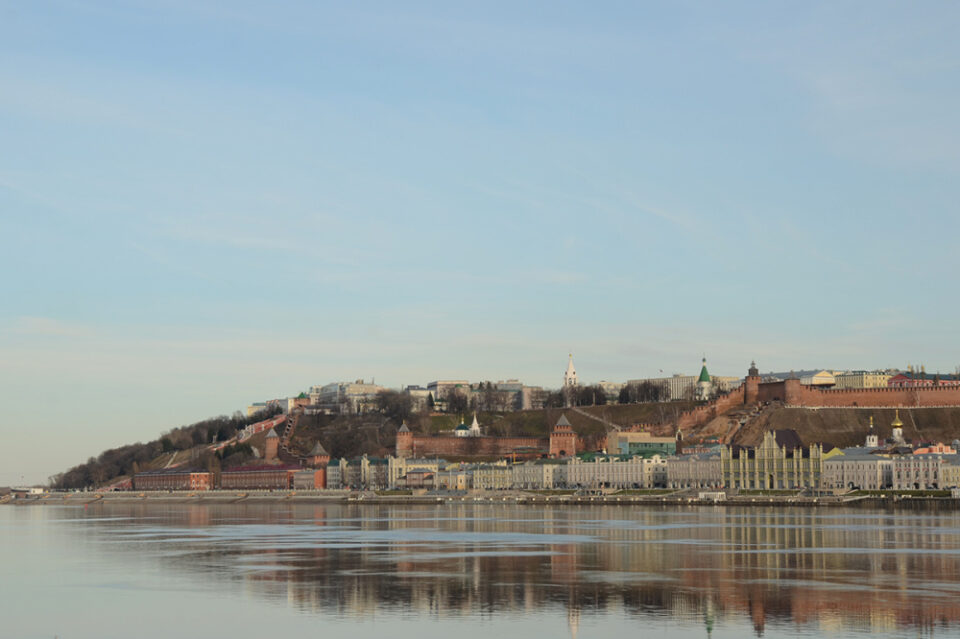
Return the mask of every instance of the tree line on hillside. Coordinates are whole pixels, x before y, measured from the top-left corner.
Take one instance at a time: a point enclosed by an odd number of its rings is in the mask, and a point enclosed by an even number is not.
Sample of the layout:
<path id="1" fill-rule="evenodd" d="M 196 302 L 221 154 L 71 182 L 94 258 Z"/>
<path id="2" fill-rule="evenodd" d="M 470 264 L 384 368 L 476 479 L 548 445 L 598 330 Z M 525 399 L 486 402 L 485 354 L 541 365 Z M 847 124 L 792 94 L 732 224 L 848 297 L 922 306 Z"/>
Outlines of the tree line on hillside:
<path id="1" fill-rule="evenodd" d="M 669 400 L 669 390 L 664 383 L 655 383 L 648 380 L 637 384 L 627 384 L 621 390 L 618 397 L 619 404 L 626 404 L 650 402 L 660 402 Z"/>
<path id="2" fill-rule="evenodd" d="M 381 457 L 394 451 L 395 445 L 396 433 L 402 422 L 400 416 L 404 414 L 403 405 L 396 416 L 377 415 L 372 413 L 364 415 L 331 415 L 319 413 L 298 415 L 295 429 L 290 444 L 291 450 L 300 455 L 306 455 L 318 440 L 333 458 L 353 458 L 366 454 L 373 457 Z M 411 419 L 406 422 L 419 431 L 421 414 L 413 413 Z M 227 466 L 226 459 L 223 467 Z"/>
<path id="3" fill-rule="evenodd" d="M 465 393 L 456 389 L 447 394 L 442 403 L 448 414 L 468 414 L 474 412 L 509 412 L 516 409 L 512 393 L 497 390 L 491 382 L 481 382 L 477 392 Z M 561 388 L 551 392 L 545 390 L 540 398 L 545 408 L 561 408 L 567 406 L 591 406 L 606 405 L 611 398 L 600 385 Z M 408 393 L 392 390 L 383 390 L 378 393 L 375 404 L 380 413 L 398 423 L 414 420 L 418 416 L 413 399 Z M 665 384 L 645 381 L 638 384 L 630 384 L 623 387 L 616 398 L 617 403 L 626 404 L 669 401 L 669 391 Z M 431 395 L 423 412 L 431 412 L 436 408 Z"/>
<path id="4" fill-rule="evenodd" d="M 170 430 L 159 439 L 144 443 L 131 444 L 107 450 L 99 455 L 62 473 L 49 477 L 51 487 L 59 489 L 78 489 L 98 486 L 118 477 L 132 475 L 147 467 L 149 463 L 161 454 L 191 449 L 196 446 L 231 439 L 242 428 L 280 413 L 281 409 L 274 406 L 247 417 L 238 412 L 231 416 L 219 416 Z"/>
<path id="5" fill-rule="evenodd" d="M 469 397 L 457 389 L 447 394 L 446 401 L 447 413 L 453 413 L 464 414 L 472 412 L 509 412 L 518 408 L 514 404 L 509 392 L 492 390 L 489 394 L 485 388 L 481 393 L 473 394 Z M 539 398 L 542 402 L 544 408 L 561 408 L 568 405 L 583 406 L 603 405 L 607 403 L 607 394 L 600 385 L 571 387 L 550 392 L 545 390 Z"/>

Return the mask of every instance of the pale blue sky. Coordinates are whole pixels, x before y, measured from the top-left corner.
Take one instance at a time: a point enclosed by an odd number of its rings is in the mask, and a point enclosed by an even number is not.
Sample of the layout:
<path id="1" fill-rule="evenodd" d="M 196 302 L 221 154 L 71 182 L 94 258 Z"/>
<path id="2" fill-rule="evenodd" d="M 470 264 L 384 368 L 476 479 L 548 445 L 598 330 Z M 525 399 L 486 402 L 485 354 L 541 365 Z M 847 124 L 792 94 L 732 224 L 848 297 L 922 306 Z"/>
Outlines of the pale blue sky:
<path id="1" fill-rule="evenodd" d="M 6 406 L 0 484 L 38 480 L 114 445 L 153 438 L 165 429 L 328 381 L 363 377 L 394 386 L 450 377 L 558 385 L 570 350 L 584 381 L 621 380 L 666 372 L 695 372 L 702 352 L 717 374 L 741 374 L 754 357 L 763 369 L 887 367 L 925 362 L 929 370 L 952 371 L 959 361 L 955 328 L 960 148 L 960 7 L 955 3 L 499 3 L 408 3 L 16 2 L 0 0 L 0 229 L 6 241 L 0 262 L 0 386 Z"/>

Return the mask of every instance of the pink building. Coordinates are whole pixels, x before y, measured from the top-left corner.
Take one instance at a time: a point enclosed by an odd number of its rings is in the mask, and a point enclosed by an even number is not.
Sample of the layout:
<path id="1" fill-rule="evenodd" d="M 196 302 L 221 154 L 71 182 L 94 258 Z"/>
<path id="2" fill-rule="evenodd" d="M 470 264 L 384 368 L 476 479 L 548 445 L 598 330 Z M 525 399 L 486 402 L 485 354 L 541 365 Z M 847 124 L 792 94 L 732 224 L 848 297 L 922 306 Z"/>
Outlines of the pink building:
<path id="1" fill-rule="evenodd" d="M 920 448 L 915 449 L 913 452 L 914 455 L 929 454 L 954 455 L 958 452 L 951 446 L 938 442 L 936 443 L 932 443 Z"/>

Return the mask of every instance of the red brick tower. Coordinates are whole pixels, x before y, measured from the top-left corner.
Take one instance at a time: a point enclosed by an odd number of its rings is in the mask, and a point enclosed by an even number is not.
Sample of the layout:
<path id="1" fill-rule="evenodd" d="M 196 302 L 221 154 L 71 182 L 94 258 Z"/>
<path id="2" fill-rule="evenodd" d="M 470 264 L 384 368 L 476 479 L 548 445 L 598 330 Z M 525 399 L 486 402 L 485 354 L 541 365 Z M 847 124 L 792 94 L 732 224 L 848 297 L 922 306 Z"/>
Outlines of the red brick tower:
<path id="1" fill-rule="evenodd" d="M 784 400 L 785 404 L 795 406 L 803 404 L 802 396 L 803 388 L 799 379 L 795 377 L 792 377 L 784 381 Z"/>
<path id="2" fill-rule="evenodd" d="M 568 457 L 576 455 L 576 445 L 577 437 L 565 415 L 566 414 L 562 414 L 555 426 L 550 436 L 550 446 L 549 453 L 550 457 L 555 458 Z"/>
<path id="3" fill-rule="evenodd" d="M 324 449 L 319 440 L 318 440 L 315 446 L 308 455 L 308 459 L 307 460 L 308 464 L 315 468 L 325 467 L 329 464 L 330 457 L 326 450 Z"/>
<path id="4" fill-rule="evenodd" d="M 755 362 L 752 362 L 744 382 L 744 404 L 749 405 L 757 403 L 759 399 L 759 387 L 761 378 Z"/>
<path id="5" fill-rule="evenodd" d="M 280 441 L 279 437 L 273 428 L 271 428 L 266 437 L 265 442 L 265 446 L 264 461 L 275 461 L 278 459 L 279 441 Z"/>
<path id="6" fill-rule="evenodd" d="M 414 437 L 412 433 L 405 423 L 402 424 L 396 435 L 396 456 L 404 458 L 412 457 L 414 453 Z"/>

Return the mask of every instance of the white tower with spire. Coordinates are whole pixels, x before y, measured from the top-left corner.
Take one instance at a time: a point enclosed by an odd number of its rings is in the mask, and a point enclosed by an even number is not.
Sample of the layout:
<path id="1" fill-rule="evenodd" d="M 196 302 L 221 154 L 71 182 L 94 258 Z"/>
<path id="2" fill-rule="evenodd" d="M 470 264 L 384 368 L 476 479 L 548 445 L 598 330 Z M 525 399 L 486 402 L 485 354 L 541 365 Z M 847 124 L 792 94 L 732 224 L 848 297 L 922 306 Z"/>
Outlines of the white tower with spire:
<path id="1" fill-rule="evenodd" d="M 869 421 L 869 431 L 865 443 L 866 448 L 870 448 L 875 449 L 879 447 L 879 439 L 874 428 L 873 416 L 870 416 Z"/>
<path id="2" fill-rule="evenodd" d="M 577 375 L 572 358 L 572 352 L 569 356 L 568 365 L 564 376 L 564 380 L 563 384 L 564 388 L 575 387 L 578 385 Z"/>
<path id="3" fill-rule="evenodd" d="M 479 423 L 478 422 L 476 413 L 474 412 L 473 421 L 470 427 L 469 434 L 470 437 L 479 437 L 482 435 Z"/>

